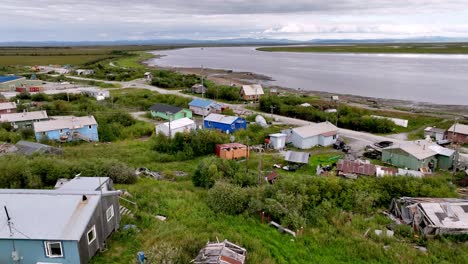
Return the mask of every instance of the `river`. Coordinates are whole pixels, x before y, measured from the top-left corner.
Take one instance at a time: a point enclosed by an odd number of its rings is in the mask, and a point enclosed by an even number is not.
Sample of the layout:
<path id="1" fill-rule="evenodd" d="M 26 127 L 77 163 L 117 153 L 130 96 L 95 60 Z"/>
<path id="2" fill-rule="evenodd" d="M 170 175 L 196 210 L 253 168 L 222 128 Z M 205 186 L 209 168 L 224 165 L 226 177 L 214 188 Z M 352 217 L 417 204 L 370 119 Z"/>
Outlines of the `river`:
<path id="1" fill-rule="evenodd" d="M 275 80 L 268 84 L 310 91 L 323 91 L 332 93 L 345 94 L 391 99 L 396 99 L 450 105 L 468 105 L 468 55 L 406 54 L 362 54 L 340 53 L 310 53 L 266 52 L 258 51 L 252 47 L 212 47 L 208 48 L 192 48 L 158 51 L 152 53 L 165 56 L 149 60 L 147 64 L 165 67 L 200 67 L 250 72 L 269 76 Z"/>

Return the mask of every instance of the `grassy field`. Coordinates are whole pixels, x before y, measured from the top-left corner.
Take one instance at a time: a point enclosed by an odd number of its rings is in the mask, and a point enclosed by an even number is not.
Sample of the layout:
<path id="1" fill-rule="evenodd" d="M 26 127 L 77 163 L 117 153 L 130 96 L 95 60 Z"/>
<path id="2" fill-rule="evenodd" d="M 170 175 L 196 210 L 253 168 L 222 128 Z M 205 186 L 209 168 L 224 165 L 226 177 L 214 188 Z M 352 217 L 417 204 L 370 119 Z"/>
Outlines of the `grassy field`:
<path id="1" fill-rule="evenodd" d="M 35 48 L 5 47 L 0 47 L 0 66 L 17 65 L 30 65 L 28 66 L 54 64 L 63 65 L 67 64 L 76 65 L 81 65 L 101 60 L 125 58 L 131 56 L 133 52 L 140 51 L 168 49 L 175 48 L 171 46 L 95 46 L 91 47 L 39 47 Z M 135 66 L 136 64 L 131 65 Z"/>
<path id="2" fill-rule="evenodd" d="M 433 54 L 468 54 L 468 43 L 456 43 L 412 44 L 397 44 L 354 44 L 332 45 L 301 46 L 275 47 L 266 47 L 258 48 L 259 51 L 276 52 L 326 52 L 349 53 L 410 53 Z"/>

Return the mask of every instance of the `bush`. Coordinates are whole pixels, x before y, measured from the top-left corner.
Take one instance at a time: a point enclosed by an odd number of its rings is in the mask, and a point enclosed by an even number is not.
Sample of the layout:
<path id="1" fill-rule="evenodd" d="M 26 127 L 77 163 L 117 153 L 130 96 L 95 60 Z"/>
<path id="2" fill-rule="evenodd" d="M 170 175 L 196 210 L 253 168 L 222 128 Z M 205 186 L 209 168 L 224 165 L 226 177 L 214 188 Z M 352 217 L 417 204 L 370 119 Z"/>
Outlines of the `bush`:
<path id="1" fill-rule="evenodd" d="M 192 178 L 194 185 L 198 187 L 209 188 L 213 187 L 213 186 L 217 180 L 224 178 L 232 179 L 238 173 L 239 169 L 239 165 L 235 161 L 231 161 L 220 159 L 216 157 L 211 157 L 203 160 L 199 163 L 196 169 Z"/>
<path id="2" fill-rule="evenodd" d="M 214 212 L 219 213 L 231 214 L 232 215 L 239 214 L 245 211 L 249 200 L 248 194 L 246 190 L 238 186 L 231 184 L 225 182 L 219 181 L 208 191 L 207 200 L 208 205 Z"/>

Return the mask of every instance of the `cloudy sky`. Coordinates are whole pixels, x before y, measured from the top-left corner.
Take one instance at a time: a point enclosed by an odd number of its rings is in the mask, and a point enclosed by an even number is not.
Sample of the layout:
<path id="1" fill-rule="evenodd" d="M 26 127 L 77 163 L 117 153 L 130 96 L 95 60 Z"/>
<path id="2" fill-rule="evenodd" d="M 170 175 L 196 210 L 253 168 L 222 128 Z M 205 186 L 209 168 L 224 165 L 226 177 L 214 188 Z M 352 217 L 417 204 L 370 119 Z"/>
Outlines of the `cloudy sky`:
<path id="1" fill-rule="evenodd" d="M 13 41 L 33 41 L 56 40 L 64 41 L 105 40 L 182 39 L 197 39 L 254 38 L 284 38 L 302 40 L 332 38 L 402 38 L 420 36 L 468 37 L 468 0 L 288 0 L 125 0 L 0 0 L 0 42 Z"/>

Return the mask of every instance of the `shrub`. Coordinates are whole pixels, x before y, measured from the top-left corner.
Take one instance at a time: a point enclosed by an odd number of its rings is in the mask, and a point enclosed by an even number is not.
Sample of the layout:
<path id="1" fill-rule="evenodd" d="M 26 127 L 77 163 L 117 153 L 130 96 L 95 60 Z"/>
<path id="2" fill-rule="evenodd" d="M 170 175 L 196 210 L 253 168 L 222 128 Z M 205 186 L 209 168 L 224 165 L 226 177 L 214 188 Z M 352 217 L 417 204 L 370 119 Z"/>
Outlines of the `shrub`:
<path id="1" fill-rule="evenodd" d="M 207 204 L 214 212 L 219 213 L 231 214 L 232 215 L 242 213 L 246 209 L 249 199 L 248 194 L 246 190 L 238 186 L 224 182 L 219 181 L 208 191 L 207 200 Z"/>

